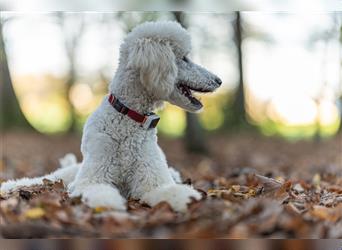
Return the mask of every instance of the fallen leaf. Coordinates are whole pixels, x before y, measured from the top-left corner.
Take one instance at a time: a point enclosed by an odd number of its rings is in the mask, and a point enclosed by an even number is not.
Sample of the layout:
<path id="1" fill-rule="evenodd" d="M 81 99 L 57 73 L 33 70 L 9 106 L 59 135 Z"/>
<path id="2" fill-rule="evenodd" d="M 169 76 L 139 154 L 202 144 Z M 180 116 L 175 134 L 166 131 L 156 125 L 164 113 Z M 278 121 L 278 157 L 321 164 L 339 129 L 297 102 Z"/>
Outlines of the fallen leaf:
<path id="1" fill-rule="evenodd" d="M 32 192 L 30 192 L 26 190 L 19 190 L 19 196 L 23 199 L 27 200 L 31 199 L 32 195 Z"/>
<path id="2" fill-rule="evenodd" d="M 256 177 L 260 184 L 261 185 L 263 186 L 264 190 L 264 192 L 268 192 L 273 191 L 279 189 L 282 185 L 282 183 L 281 182 L 276 180 L 272 178 L 266 177 L 258 174 L 253 175 Z"/>
<path id="3" fill-rule="evenodd" d="M 56 211 L 55 214 L 56 218 L 60 221 L 64 223 L 70 223 L 71 221 L 66 211 L 62 210 L 58 210 L 60 211 Z"/>
<path id="4" fill-rule="evenodd" d="M 253 196 L 254 197 L 257 193 L 257 191 L 253 189 L 249 189 L 248 194 L 249 196 Z"/>
<path id="5" fill-rule="evenodd" d="M 312 183 L 316 186 L 320 186 L 321 181 L 321 177 L 320 174 L 316 173 L 313 178 L 312 181 Z"/>
<path id="6" fill-rule="evenodd" d="M 291 202 L 289 202 L 289 203 L 285 205 L 285 210 L 291 213 L 296 215 L 301 214 L 301 211 Z"/>
<path id="7" fill-rule="evenodd" d="M 53 185 L 53 181 L 52 181 L 48 179 L 45 178 L 42 180 L 44 185 L 48 186 L 52 186 Z"/>
<path id="8" fill-rule="evenodd" d="M 313 208 L 311 211 L 311 215 L 318 218 L 323 220 L 327 220 L 332 222 L 336 222 L 338 220 L 342 217 L 342 204 L 339 205 L 339 206 L 332 208 L 328 208 L 324 206 L 317 205 L 313 206 Z"/>
<path id="9" fill-rule="evenodd" d="M 232 185 L 232 187 L 231 187 L 234 192 L 239 192 L 240 190 L 240 185 Z"/>
<path id="10" fill-rule="evenodd" d="M 298 183 L 294 185 L 293 190 L 297 192 L 298 193 L 303 193 L 305 191 L 303 187 L 302 187 L 300 183 Z"/>
<path id="11" fill-rule="evenodd" d="M 100 213 L 110 210 L 106 207 L 98 206 L 100 207 L 97 207 L 93 208 L 93 212 L 96 213 Z"/>
<path id="12" fill-rule="evenodd" d="M 36 208 L 32 208 L 26 211 L 24 215 L 25 218 L 32 219 L 37 219 L 41 218 L 45 215 L 45 211 L 41 208 L 37 207 Z"/>

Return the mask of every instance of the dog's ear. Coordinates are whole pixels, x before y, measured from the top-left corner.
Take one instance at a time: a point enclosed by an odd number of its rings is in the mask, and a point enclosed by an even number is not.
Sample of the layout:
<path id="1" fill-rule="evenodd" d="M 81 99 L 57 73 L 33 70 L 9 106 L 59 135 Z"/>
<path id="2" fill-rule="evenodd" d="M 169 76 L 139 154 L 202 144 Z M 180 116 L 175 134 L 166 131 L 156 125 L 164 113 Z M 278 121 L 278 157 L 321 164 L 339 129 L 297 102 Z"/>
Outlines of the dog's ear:
<path id="1" fill-rule="evenodd" d="M 140 70 L 140 79 L 145 88 L 151 93 L 152 93 L 158 98 L 164 99 L 170 95 L 173 90 L 175 81 L 177 76 L 177 67 L 174 54 L 170 45 L 167 41 L 158 41 L 151 38 L 143 38 L 136 41 L 134 46 L 130 50 L 128 58 L 128 66 L 136 68 Z"/>

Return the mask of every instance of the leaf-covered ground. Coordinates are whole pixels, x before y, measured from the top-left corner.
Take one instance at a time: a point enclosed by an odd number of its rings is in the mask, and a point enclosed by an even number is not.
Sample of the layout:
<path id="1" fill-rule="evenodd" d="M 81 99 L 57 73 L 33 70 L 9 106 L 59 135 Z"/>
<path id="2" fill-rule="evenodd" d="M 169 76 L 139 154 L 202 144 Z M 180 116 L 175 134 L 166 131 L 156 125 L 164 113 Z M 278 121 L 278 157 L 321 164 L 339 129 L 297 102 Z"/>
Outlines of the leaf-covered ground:
<path id="1" fill-rule="evenodd" d="M 161 203 L 152 208 L 135 200 L 128 201 L 128 213 L 111 211 L 101 207 L 92 210 L 83 204 L 76 198 L 70 200 L 62 182 L 54 183 L 46 180 L 44 185 L 24 188 L 7 195 L 1 194 L 1 232 L 3 237 L 126 237 L 143 238 L 147 237 L 162 238 L 224 237 L 233 238 L 269 237 L 274 238 L 342 238 L 342 136 L 324 141 L 290 143 L 279 139 L 251 135 L 241 134 L 232 136 L 216 136 L 208 140 L 210 154 L 206 156 L 187 154 L 181 141 L 161 139 L 161 145 L 165 152 L 170 164 L 182 172 L 185 183 L 190 183 L 202 193 L 203 200 L 189 204 L 189 212 L 185 214 L 174 213 L 167 203 Z M 58 158 L 69 152 L 74 152 L 80 159 L 79 148 L 80 138 L 72 136 L 61 136 L 49 137 L 36 134 L 9 133 L 4 135 L 4 154 L 0 163 L 2 171 L 1 181 L 14 177 L 35 176 L 50 172 L 58 166 Z"/>

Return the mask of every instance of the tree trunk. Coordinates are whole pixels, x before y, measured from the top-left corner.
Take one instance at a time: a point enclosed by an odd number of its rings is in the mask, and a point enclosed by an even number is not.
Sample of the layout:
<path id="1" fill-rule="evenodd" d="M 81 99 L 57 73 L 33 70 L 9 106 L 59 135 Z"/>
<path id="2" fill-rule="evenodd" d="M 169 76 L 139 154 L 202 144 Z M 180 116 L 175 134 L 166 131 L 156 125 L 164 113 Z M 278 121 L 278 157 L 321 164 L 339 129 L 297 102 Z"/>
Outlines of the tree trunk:
<path id="1" fill-rule="evenodd" d="M 189 152 L 198 153 L 207 153 L 208 151 L 205 138 L 205 132 L 200 123 L 197 115 L 193 113 L 186 112 L 186 123 L 185 140 L 185 144 L 186 148 Z M 184 22 L 184 16 L 183 12 L 179 11 L 174 11 L 173 13 L 177 22 L 178 22 L 185 28 L 187 27 L 186 26 Z"/>
<path id="2" fill-rule="evenodd" d="M 68 133 L 73 133 L 77 131 L 77 116 L 76 111 L 73 105 L 69 99 L 69 95 L 71 91 L 71 89 L 74 84 L 76 80 L 76 72 L 74 68 L 74 59 L 70 59 L 71 69 L 70 68 L 68 79 L 66 83 L 66 97 L 64 97 L 68 100 L 71 116 L 71 124 L 68 130 Z"/>
<path id="3" fill-rule="evenodd" d="M 204 131 L 200 123 L 199 122 L 197 115 L 193 113 L 186 112 L 186 123 L 187 121 L 186 127 L 185 138 L 186 148 L 189 152 L 198 153 L 208 153 Z"/>
<path id="4" fill-rule="evenodd" d="M 342 91 L 342 49 L 341 51 L 342 43 L 342 25 L 341 23 L 340 30 L 340 39 L 339 37 L 340 44 L 339 48 L 340 60 L 340 68 L 339 75 L 340 89 L 338 90 Z M 340 118 L 341 118 L 338 132 L 341 133 L 342 133 L 342 94 L 340 91 L 339 103 L 341 106 L 339 108 L 340 114 Z"/>
<path id="5" fill-rule="evenodd" d="M 4 39 L 2 31 L 3 31 L 2 27 L 3 25 L 0 20 L 0 89 L 1 87 L 0 96 L 0 106 L 1 110 L 0 121 L 0 127 L 5 130 L 12 128 L 29 129 L 33 129 L 29 123 L 26 119 L 21 110 L 16 96 L 13 87 L 10 75 L 5 47 Z"/>
<path id="6" fill-rule="evenodd" d="M 233 113 L 232 118 L 232 123 L 231 125 L 235 126 L 239 126 L 247 124 L 246 118 L 245 103 L 244 89 L 243 66 L 242 43 L 242 31 L 243 33 L 241 22 L 242 24 L 241 18 L 240 11 L 236 12 L 236 19 L 234 24 L 235 38 L 235 43 L 237 51 L 238 66 L 239 76 L 239 80 L 237 89 L 234 102 L 233 101 L 232 110 Z"/>
<path id="7" fill-rule="evenodd" d="M 75 67 L 76 63 L 76 51 L 79 45 L 80 40 L 82 35 L 84 31 L 85 25 L 84 21 L 82 17 L 81 18 L 74 31 L 75 32 L 64 37 L 65 48 L 66 52 L 70 65 L 68 76 L 66 83 L 66 90 L 65 94 L 66 94 L 65 98 L 68 100 L 70 112 L 71 119 L 71 123 L 67 133 L 72 133 L 77 132 L 77 114 L 75 109 L 72 103 L 69 99 L 70 91 L 72 87 L 75 83 L 77 79 L 77 71 Z M 62 30 L 62 32 L 67 34 L 66 29 L 68 22 L 68 14 L 64 13 L 56 13 L 56 19 Z"/>

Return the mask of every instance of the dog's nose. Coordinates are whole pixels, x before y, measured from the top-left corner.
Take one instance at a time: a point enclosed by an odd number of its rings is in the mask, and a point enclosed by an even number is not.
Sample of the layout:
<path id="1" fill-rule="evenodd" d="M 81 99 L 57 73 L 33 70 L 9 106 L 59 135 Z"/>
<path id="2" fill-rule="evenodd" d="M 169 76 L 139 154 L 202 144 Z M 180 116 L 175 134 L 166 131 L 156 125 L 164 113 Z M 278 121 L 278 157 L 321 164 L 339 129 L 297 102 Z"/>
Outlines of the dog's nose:
<path id="1" fill-rule="evenodd" d="M 222 80 L 220 78 L 216 77 L 215 80 L 215 82 L 219 85 L 223 84 L 222 83 Z"/>

